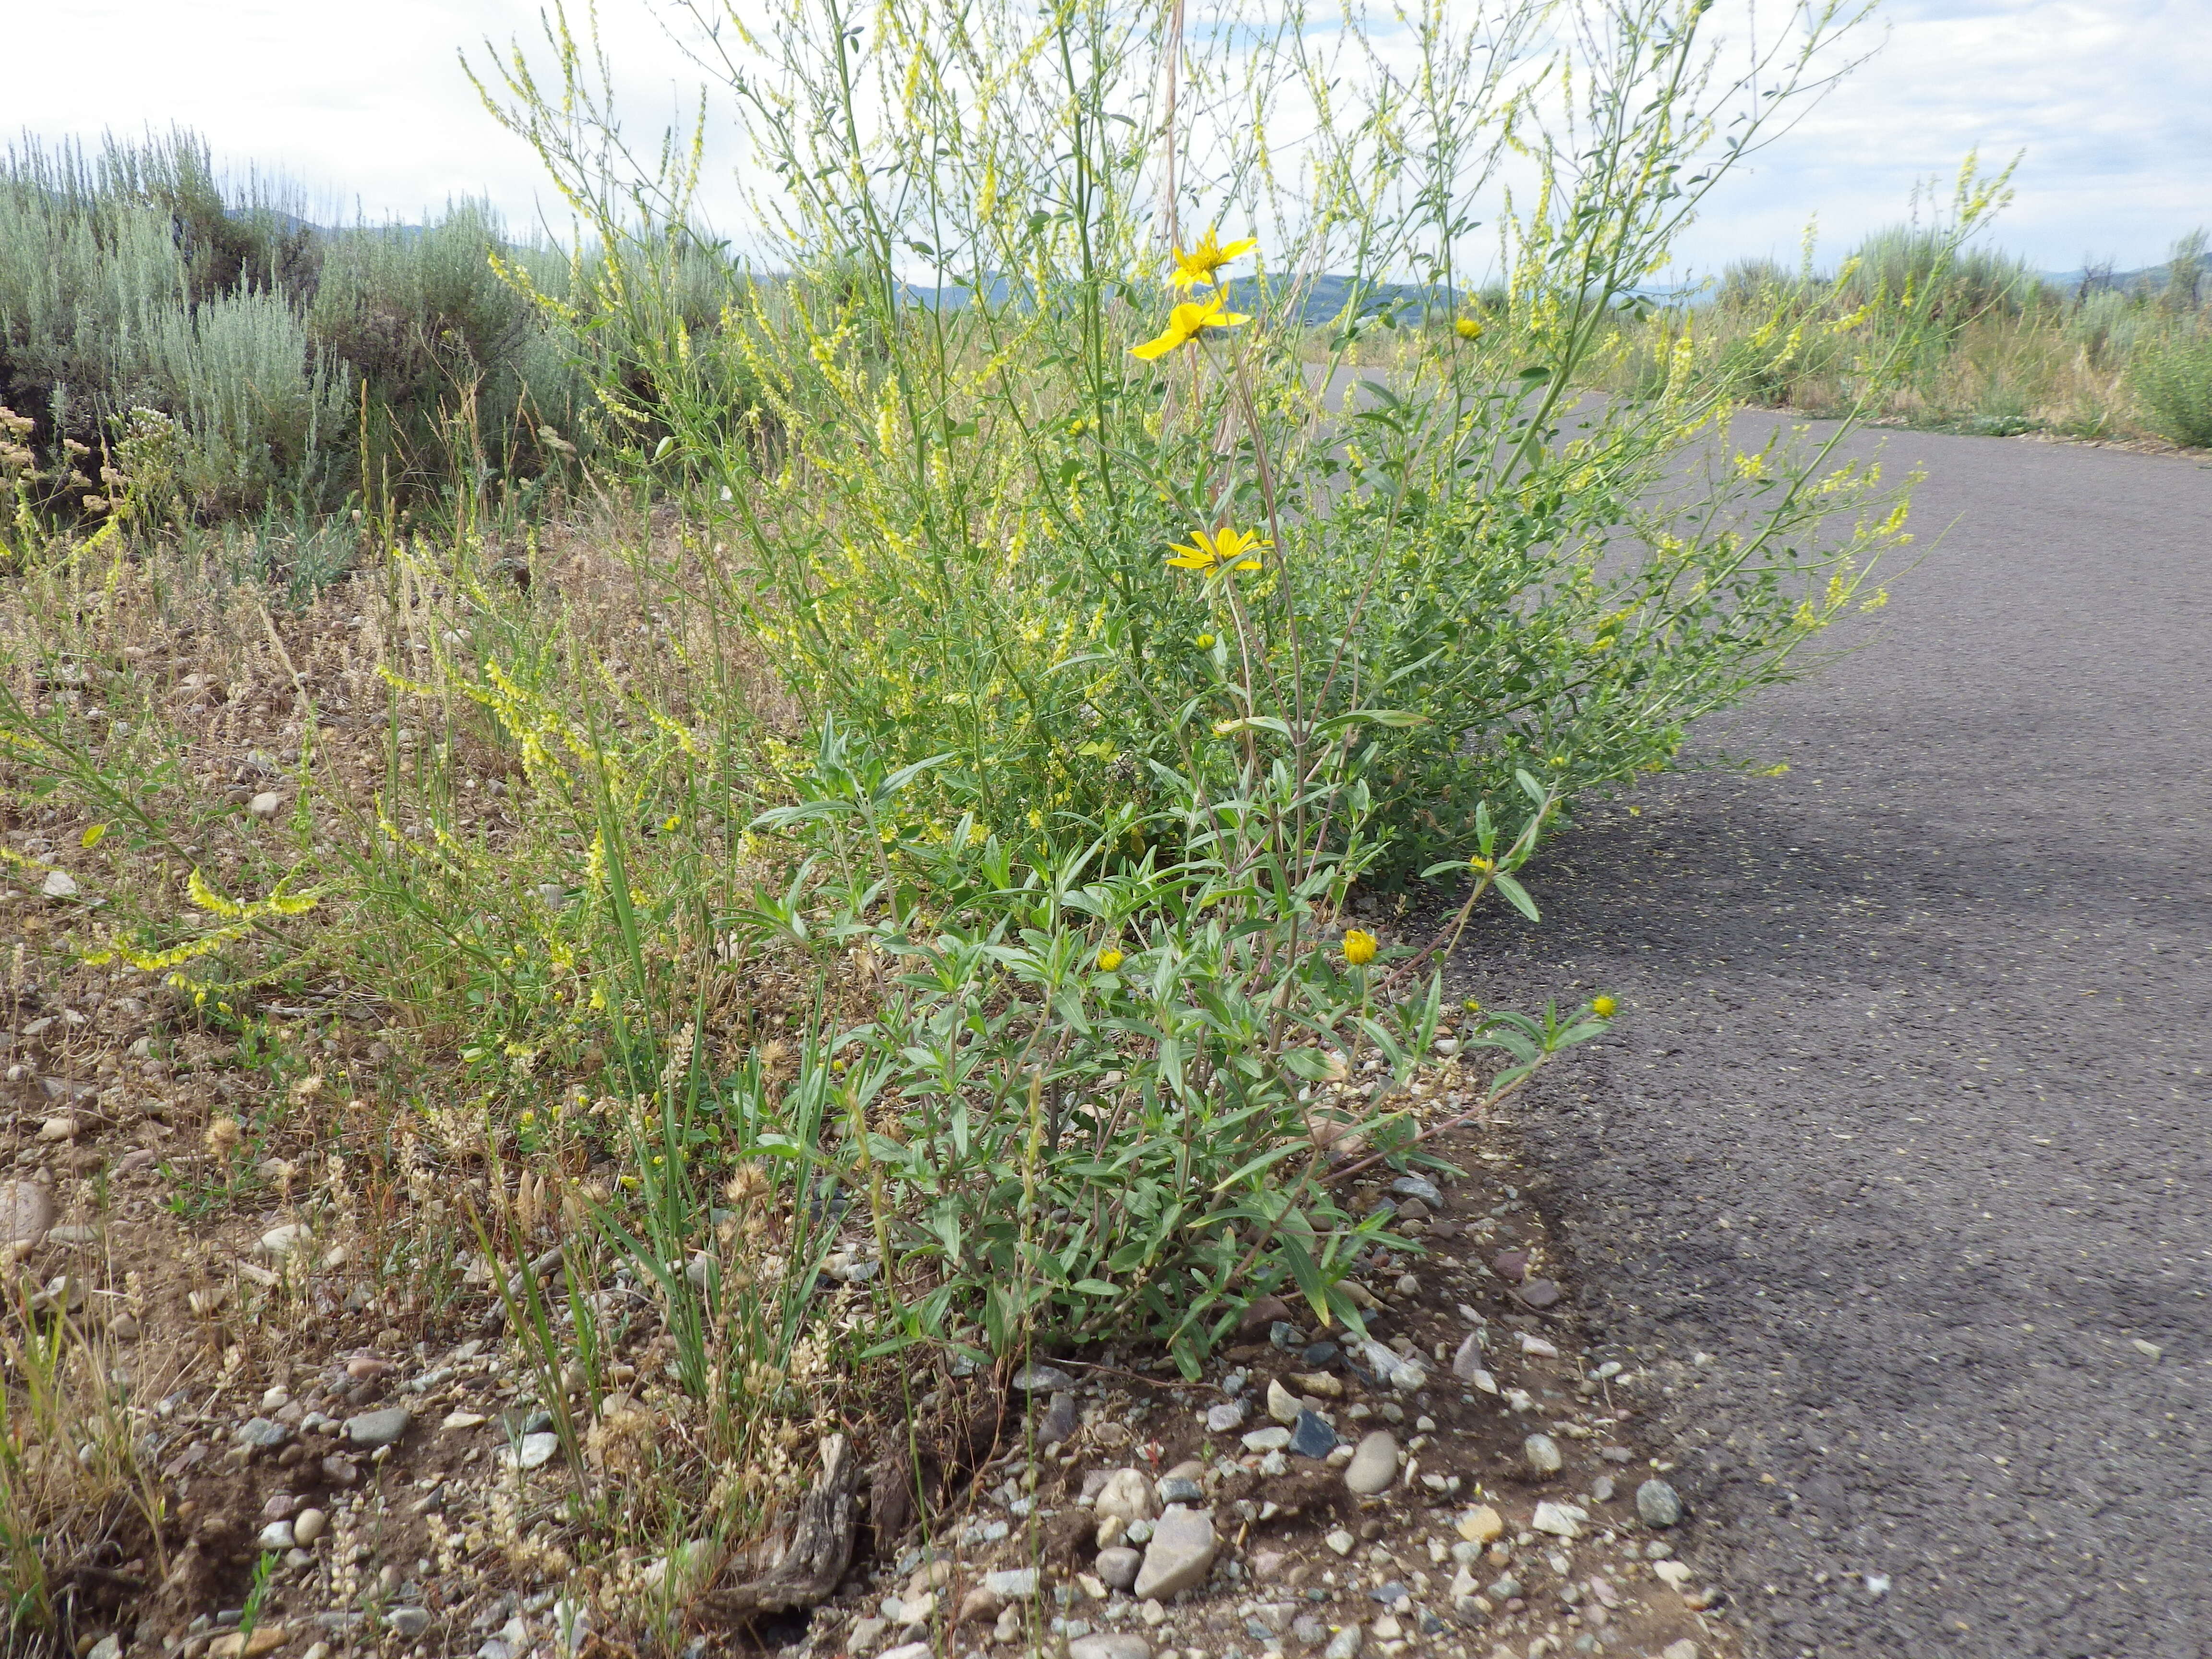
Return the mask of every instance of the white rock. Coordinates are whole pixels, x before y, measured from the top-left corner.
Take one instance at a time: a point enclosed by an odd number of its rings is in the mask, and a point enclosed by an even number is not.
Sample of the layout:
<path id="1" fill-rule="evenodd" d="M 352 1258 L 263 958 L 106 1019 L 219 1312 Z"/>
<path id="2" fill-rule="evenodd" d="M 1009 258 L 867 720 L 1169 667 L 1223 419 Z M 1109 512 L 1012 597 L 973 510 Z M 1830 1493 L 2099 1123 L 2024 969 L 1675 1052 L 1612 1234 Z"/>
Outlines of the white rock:
<path id="1" fill-rule="evenodd" d="M 70 874 L 64 870 L 55 869 L 48 872 L 40 890 L 45 897 L 58 900 L 72 899 L 79 896 L 80 890 L 78 884 Z"/>
<path id="2" fill-rule="evenodd" d="M 257 1534 L 256 1547 L 264 1551 L 285 1551 L 295 1547 L 296 1542 L 295 1524 L 288 1520 L 280 1520 L 264 1526 Z"/>
<path id="3" fill-rule="evenodd" d="M 1524 1441 L 1524 1454 L 1532 1470 L 1540 1477 L 1558 1474 L 1563 1468 L 1563 1456 L 1557 1442 L 1547 1434 L 1531 1434 Z"/>
<path id="4" fill-rule="evenodd" d="M 1157 1521 L 1133 1593 L 1140 1600 L 1151 1598 L 1164 1600 L 1203 1583 L 1214 1560 L 1218 1545 L 1211 1511 L 1189 1510 L 1177 1506 Z"/>
<path id="5" fill-rule="evenodd" d="M 1242 1443 L 1250 1451 L 1262 1453 L 1279 1450 L 1290 1443 L 1291 1434 L 1288 1428 L 1278 1425 L 1250 1431 L 1242 1437 Z"/>
<path id="6" fill-rule="evenodd" d="M 1587 1512 L 1577 1506 L 1546 1501 L 1537 1504 L 1531 1523 L 1532 1529 L 1572 1540 L 1582 1536 L 1581 1523 L 1588 1519 Z"/>
<path id="7" fill-rule="evenodd" d="M 52 1192 L 37 1183 L 26 1181 L 0 1182 L 0 1244 L 38 1244 L 53 1225 L 56 1211 Z"/>
<path id="8" fill-rule="evenodd" d="M 1141 1469 L 1125 1468 L 1113 1472 L 1097 1493 L 1092 1509 L 1102 1522 L 1110 1517 L 1126 1525 L 1135 1521 L 1150 1519 L 1154 1512 L 1152 1480 Z"/>
<path id="9" fill-rule="evenodd" d="M 254 795 L 248 803 L 248 811 L 255 816 L 265 819 L 273 819 L 283 808 L 283 797 L 277 791 L 264 791 Z"/>
<path id="10" fill-rule="evenodd" d="M 1358 1622 L 1344 1626 L 1333 1637 L 1325 1651 L 1324 1659 L 1355 1659 L 1360 1651 L 1364 1637 L 1363 1628 Z"/>
<path id="11" fill-rule="evenodd" d="M 1345 1472 L 1345 1484 L 1354 1494 L 1372 1495 L 1384 1492 L 1396 1477 L 1399 1463 L 1399 1449 L 1394 1437 L 1388 1431 L 1377 1430 L 1361 1439 Z"/>
<path id="12" fill-rule="evenodd" d="M 327 1515 L 320 1509 L 311 1507 L 301 1510 L 292 1522 L 295 1541 L 296 1545 L 302 1547 L 312 1545 L 323 1534 L 327 1524 Z"/>
<path id="13" fill-rule="evenodd" d="M 1655 1575 L 1679 1591 L 1692 1577 L 1691 1569 L 1680 1561 L 1663 1559 L 1652 1564 L 1652 1570 Z"/>
<path id="14" fill-rule="evenodd" d="M 1303 1407 L 1298 1397 L 1285 1388 L 1279 1380 L 1271 1379 L 1267 1395 L 1267 1407 L 1269 1414 L 1275 1421 L 1286 1426 L 1294 1425 Z"/>
<path id="15" fill-rule="evenodd" d="M 1038 1571 L 1034 1566 L 1017 1569 L 991 1571 L 984 1574 L 983 1587 L 992 1594 L 1004 1600 L 1013 1601 L 1030 1599 L 1037 1594 Z"/>
<path id="16" fill-rule="evenodd" d="M 305 1224 L 290 1224 L 270 1230 L 260 1237 L 256 1248 L 259 1253 L 277 1259 L 286 1258 L 310 1240 L 310 1230 Z"/>

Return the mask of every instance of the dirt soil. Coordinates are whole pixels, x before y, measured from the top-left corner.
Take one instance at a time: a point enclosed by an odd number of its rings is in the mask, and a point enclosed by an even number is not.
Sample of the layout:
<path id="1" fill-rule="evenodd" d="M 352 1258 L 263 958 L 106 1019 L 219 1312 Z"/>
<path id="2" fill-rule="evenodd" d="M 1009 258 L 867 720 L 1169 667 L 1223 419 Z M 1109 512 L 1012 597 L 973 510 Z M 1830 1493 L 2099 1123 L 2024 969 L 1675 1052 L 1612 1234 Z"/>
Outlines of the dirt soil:
<path id="1" fill-rule="evenodd" d="M 1589 811 L 1534 880 L 1544 926 L 1494 925 L 1463 952 L 1466 988 L 1503 1004 L 1580 986 L 1612 991 L 1622 1016 L 1589 1064 L 1548 1078 L 1528 1115 L 1535 1161 L 1553 1174 L 1545 1200 L 1585 1290 L 1593 1329 L 1644 1363 L 1713 1356 L 1665 1415 L 1681 1441 L 1682 1489 L 1717 1527 L 1722 1581 L 1749 1619 L 1757 1653 L 1823 1658 L 2202 1659 L 2212 1648 L 2212 612 L 2203 565 L 2212 540 L 2212 472 L 2199 459 L 1913 433 L 1860 435 L 1850 448 L 1929 466 L 1915 514 L 1927 556 L 1839 663 L 1699 736 L 1705 748 L 1790 765 L 1784 777 L 1676 776 Z"/>

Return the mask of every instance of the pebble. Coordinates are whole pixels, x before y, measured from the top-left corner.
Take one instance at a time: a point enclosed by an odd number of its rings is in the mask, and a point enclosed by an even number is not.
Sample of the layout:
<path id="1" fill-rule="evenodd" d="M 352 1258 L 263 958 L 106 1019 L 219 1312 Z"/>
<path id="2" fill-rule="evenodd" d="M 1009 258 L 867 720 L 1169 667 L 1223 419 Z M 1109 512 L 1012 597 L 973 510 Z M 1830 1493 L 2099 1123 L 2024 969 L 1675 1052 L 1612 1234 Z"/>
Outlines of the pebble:
<path id="1" fill-rule="evenodd" d="M 1192 1504 L 1202 1501 L 1204 1495 L 1203 1487 L 1197 1480 L 1184 1475 L 1170 1474 L 1163 1478 L 1157 1483 L 1156 1495 L 1162 1506 L 1180 1504 Z"/>
<path id="2" fill-rule="evenodd" d="M 248 802 L 248 810 L 252 815 L 264 819 L 273 819 L 282 809 L 283 797 L 277 791 L 264 791 L 254 794 Z"/>
<path id="3" fill-rule="evenodd" d="M 460 1431 L 479 1426 L 489 1419 L 483 1414 L 462 1410 L 457 1410 L 448 1414 L 442 1421 L 441 1427 L 447 1431 Z"/>
<path id="4" fill-rule="evenodd" d="M 352 1458 L 333 1454 L 322 1459 L 320 1466 L 325 1479 L 331 1485 L 342 1488 L 350 1488 L 358 1483 L 361 1478 L 358 1464 Z"/>
<path id="5" fill-rule="evenodd" d="M 1259 1453 L 1278 1450 L 1289 1446 L 1291 1441 L 1291 1430 L 1279 1425 L 1249 1431 L 1242 1437 L 1242 1443 L 1249 1450 Z"/>
<path id="6" fill-rule="evenodd" d="M 1037 1440 L 1040 1446 L 1049 1447 L 1061 1443 L 1073 1437 L 1079 1425 L 1079 1416 L 1075 1396 L 1071 1391 L 1056 1391 L 1050 1397 L 1050 1404 L 1038 1429 Z"/>
<path id="7" fill-rule="evenodd" d="M 1394 1437 L 1387 1431 L 1377 1430 L 1361 1439 L 1344 1474 L 1346 1486 L 1355 1494 L 1371 1495 L 1388 1490 L 1399 1468 L 1399 1449 Z"/>
<path id="8" fill-rule="evenodd" d="M 559 1437 L 552 1432 L 541 1432 L 524 1436 L 512 1455 L 514 1467 L 524 1471 L 535 1470 L 550 1462 L 559 1450 Z"/>
<path id="9" fill-rule="evenodd" d="M 1134 1468 L 1123 1468 L 1109 1474 L 1094 1500 L 1094 1514 L 1102 1521 L 1112 1516 L 1125 1524 L 1150 1518 L 1153 1513 L 1153 1488 L 1152 1480 L 1141 1471 Z"/>
<path id="10" fill-rule="evenodd" d="M 1130 1632 L 1111 1632 L 1085 1636 L 1069 1641 L 1067 1650 L 1069 1659 L 1152 1659 L 1152 1649 L 1145 1638 Z"/>
<path id="11" fill-rule="evenodd" d="M 1638 1515 L 1648 1526 L 1662 1528 L 1672 1527 L 1681 1519 L 1682 1506 L 1679 1495 L 1667 1482 L 1655 1478 L 1645 1481 L 1638 1489 L 1636 1501 Z"/>
<path id="12" fill-rule="evenodd" d="M 1327 1547 L 1340 1557 L 1348 1555 L 1356 1540 L 1352 1534 L 1347 1530 L 1339 1528 L 1328 1534 L 1323 1540 Z"/>
<path id="13" fill-rule="evenodd" d="M 1113 1589 L 1129 1590 L 1134 1584 L 1143 1560 L 1139 1551 L 1127 1547 L 1111 1547 L 1100 1551 L 1093 1566 L 1099 1578 Z"/>
<path id="14" fill-rule="evenodd" d="M 1022 1367 L 1015 1375 L 1012 1386 L 1026 1393 L 1073 1392 L 1078 1385 L 1069 1374 L 1051 1365 L 1031 1363 Z"/>
<path id="15" fill-rule="evenodd" d="M 0 1182 L 0 1243 L 36 1245 L 52 1229 L 57 1209 L 51 1191 L 38 1183 L 23 1181 Z"/>
<path id="16" fill-rule="evenodd" d="M 886 1650 L 878 1659 L 932 1659 L 932 1645 L 927 1640 L 901 1644 Z"/>
<path id="17" fill-rule="evenodd" d="M 1693 1640 L 1684 1638 L 1671 1643 L 1662 1650 L 1662 1659 L 1699 1659 L 1699 1648 Z"/>
<path id="18" fill-rule="evenodd" d="M 1556 1441 L 1546 1434 L 1532 1434 L 1524 1439 L 1524 1455 L 1532 1470 L 1540 1476 L 1547 1476 L 1559 1473 L 1563 1467 L 1563 1455 Z"/>
<path id="19" fill-rule="evenodd" d="M 1140 1599 L 1153 1598 L 1163 1600 L 1203 1583 L 1213 1562 L 1218 1546 L 1212 1515 L 1209 1511 L 1176 1509 L 1158 1518 L 1132 1593 Z"/>
<path id="20" fill-rule="evenodd" d="M 1517 1284 L 1526 1278 L 1529 1263 L 1526 1252 L 1515 1250 L 1502 1250 L 1493 1255 L 1491 1265 L 1493 1272 L 1501 1279 Z"/>
<path id="21" fill-rule="evenodd" d="M 1462 1538 L 1478 1546 L 1488 1544 L 1502 1535 L 1504 1530 L 1504 1518 L 1496 1509 L 1484 1504 L 1470 1510 L 1460 1516 L 1456 1523 L 1456 1529 Z"/>
<path id="22" fill-rule="evenodd" d="M 273 1449 L 283 1447 L 292 1438 L 292 1430 L 287 1425 L 267 1418 L 257 1416 L 242 1424 L 237 1432 L 237 1437 L 242 1443 L 258 1449 Z"/>
<path id="23" fill-rule="evenodd" d="M 1278 1379 L 1270 1379 L 1267 1395 L 1267 1407 L 1269 1416 L 1286 1427 L 1295 1424 L 1304 1408 L 1297 1396 L 1294 1395 Z"/>
<path id="24" fill-rule="evenodd" d="M 1392 1182 L 1389 1191 L 1397 1195 L 1415 1200 L 1434 1210 L 1444 1208 L 1444 1200 L 1439 1189 L 1431 1182 L 1420 1177 L 1409 1176 L 1398 1178 Z"/>
<path id="25" fill-rule="evenodd" d="M 1593 1501 L 1601 1504 L 1610 1502 L 1615 1495 L 1616 1485 L 1610 1476 L 1600 1475 L 1591 1485 L 1591 1497 Z"/>
<path id="26" fill-rule="evenodd" d="M 1240 1333 L 1248 1335 L 1270 1328 L 1276 1323 L 1289 1321 L 1291 1310 L 1285 1298 L 1271 1295 L 1260 1298 L 1249 1304 L 1239 1316 L 1238 1326 Z"/>
<path id="27" fill-rule="evenodd" d="M 1340 1440 L 1334 1429 L 1317 1413 L 1311 1411 L 1302 1411 L 1288 1438 L 1289 1449 L 1298 1455 L 1316 1459 L 1324 1458 L 1336 1449 Z"/>
<path id="28" fill-rule="evenodd" d="M 411 1413 L 404 1407 L 392 1407 L 356 1415 L 344 1420 L 343 1430 L 346 1437 L 352 1444 L 373 1449 L 393 1444 L 404 1435 L 411 1421 Z"/>
<path id="29" fill-rule="evenodd" d="M 312 1545 L 322 1535 L 327 1524 L 327 1517 L 324 1510 L 311 1507 L 301 1510 L 292 1521 L 295 1544 L 303 1547 Z"/>
<path id="30" fill-rule="evenodd" d="M 1269 1343 L 1276 1348 L 1285 1352 L 1301 1350 L 1304 1341 L 1304 1333 L 1298 1326 L 1286 1322 L 1279 1322 L 1269 1328 Z"/>
<path id="31" fill-rule="evenodd" d="M 80 890 L 77 882 L 64 871 L 56 869 L 49 871 L 41 885 L 41 893 L 46 897 L 55 899 L 67 899 L 77 896 Z"/>
<path id="32" fill-rule="evenodd" d="M 287 1520 L 277 1520 L 264 1525 L 257 1534 L 256 1547 L 263 1551 L 285 1551 L 295 1547 L 296 1543 L 294 1524 Z"/>
<path id="33" fill-rule="evenodd" d="M 1330 1364 L 1338 1358 L 1340 1351 L 1335 1343 L 1324 1340 L 1310 1344 L 1301 1353 L 1301 1362 L 1310 1367 L 1318 1368 Z"/>
<path id="34" fill-rule="evenodd" d="M 418 1607 L 394 1607 L 386 1613 L 384 1622 L 386 1628 L 403 1640 L 415 1640 L 426 1633 L 431 1625 L 431 1616 L 428 1610 Z"/>
<path id="35" fill-rule="evenodd" d="M 1401 1275 L 1395 1282 L 1395 1290 L 1401 1297 L 1411 1297 L 1418 1296 L 1420 1289 L 1420 1282 L 1417 1276 L 1409 1273 Z"/>
<path id="36" fill-rule="evenodd" d="M 1557 1359 L 1559 1352 L 1556 1346 L 1541 1337 L 1525 1332 L 1519 1335 L 1519 1349 L 1525 1355 Z"/>
<path id="37" fill-rule="evenodd" d="M 1343 1384 L 1337 1379 L 1324 1370 L 1294 1376 L 1292 1380 L 1309 1395 L 1334 1399 L 1342 1396 Z"/>
<path id="38" fill-rule="evenodd" d="M 1526 1282 L 1517 1293 L 1519 1299 L 1530 1307 L 1540 1310 L 1554 1306 L 1561 1298 L 1562 1293 L 1555 1282 L 1546 1279 L 1536 1279 Z"/>
<path id="39" fill-rule="evenodd" d="M 1577 1506 L 1547 1501 L 1537 1503 L 1530 1524 L 1533 1530 L 1570 1540 L 1577 1539 L 1582 1535 L 1581 1522 L 1588 1518 L 1587 1513 Z"/>
<path id="40" fill-rule="evenodd" d="M 261 1236 L 256 1247 L 260 1254 L 282 1260 L 310 1240 L 310 1231 L 305 1224 L 292 1224 L 271 1229 Z"/>
<path id="41" fill-rule="evenodd" d="M 1364 1636 L 1363 1627 L 1358 1622 L 1345 1626 L 1332 1638 L 1325 1651 L 1324 1659 L 1356 1659 L 1361 1650 Z"/>
<path id="42" fill-rule="evenodd" d="M 1243 1401 L 1231 1401 L 1211 1407 L 1206 1415 L 1206 1427 L 1209 1432 L 1223 1434 L 1235 1431 L 1242 1426 L 1247 1416 L 1247 1407 Z"/>

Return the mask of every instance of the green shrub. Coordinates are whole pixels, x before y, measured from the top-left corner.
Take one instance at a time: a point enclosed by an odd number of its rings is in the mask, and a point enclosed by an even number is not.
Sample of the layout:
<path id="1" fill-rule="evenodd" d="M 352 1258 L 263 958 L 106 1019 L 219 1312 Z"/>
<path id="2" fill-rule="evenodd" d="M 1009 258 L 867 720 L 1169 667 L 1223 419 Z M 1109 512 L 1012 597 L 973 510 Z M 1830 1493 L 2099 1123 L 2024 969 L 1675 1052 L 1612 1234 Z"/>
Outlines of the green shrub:
<path id="1" fill-rule="evenodd" d="M 2193 337 L 2181 337 L 2140 348 L 2128 370 L 2128 384 L 2154 430 L 2173 442 L 2194 447 L 2212 447 L 2212 334 L 2199 333 Z"/>

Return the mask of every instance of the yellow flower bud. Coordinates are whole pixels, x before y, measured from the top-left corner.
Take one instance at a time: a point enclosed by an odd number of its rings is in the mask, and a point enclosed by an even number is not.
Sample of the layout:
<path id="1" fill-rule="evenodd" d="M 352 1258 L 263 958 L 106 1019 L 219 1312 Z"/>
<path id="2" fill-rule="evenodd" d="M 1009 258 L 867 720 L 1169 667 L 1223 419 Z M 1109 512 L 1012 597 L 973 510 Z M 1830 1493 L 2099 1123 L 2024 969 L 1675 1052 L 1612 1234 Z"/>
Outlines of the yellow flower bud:
<path id="1" fill-rule="evenodd" d="M 1350 966 L 1359 967 L 1372 962 L 1377 953 L 1378 943 L 1374 934 L 1362 929 L 1353 928 L 1346 930 L 1342 941 L 1342 950 L 1345 960 Z"/>
<path id="2" fill-rule="evenodd" d="M 1111 972 L 1116 969 L 1125 959 L 1123 954 L 1118 950 L 1109 948 L 1101 951 L 1097 958 L 1097 965 L 1102 971 Z"/>
<path id="3" fill-rule="evenodd" d="M 1617 1006 L 1613 999 L 1608 996 L 1600 995 L 1593 1000 L 1591 1006 L 1592 1011 L 1600 1018 L 1609 1018 L 1614 1014 Z"/>

